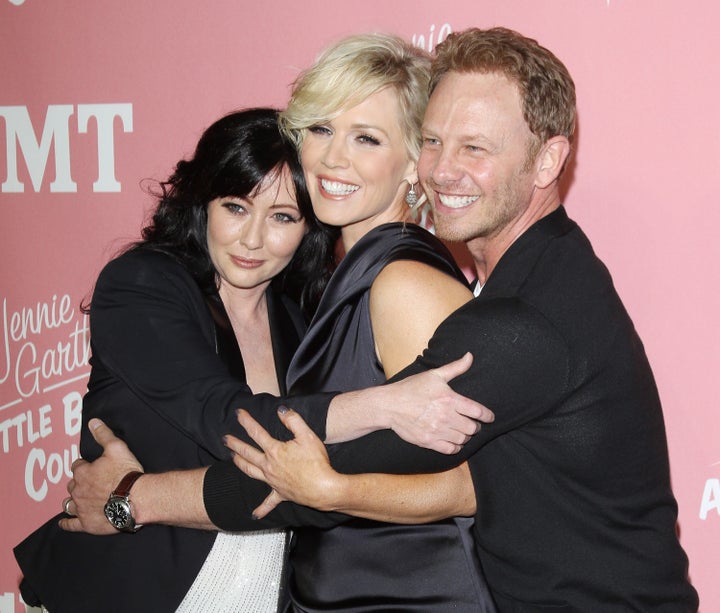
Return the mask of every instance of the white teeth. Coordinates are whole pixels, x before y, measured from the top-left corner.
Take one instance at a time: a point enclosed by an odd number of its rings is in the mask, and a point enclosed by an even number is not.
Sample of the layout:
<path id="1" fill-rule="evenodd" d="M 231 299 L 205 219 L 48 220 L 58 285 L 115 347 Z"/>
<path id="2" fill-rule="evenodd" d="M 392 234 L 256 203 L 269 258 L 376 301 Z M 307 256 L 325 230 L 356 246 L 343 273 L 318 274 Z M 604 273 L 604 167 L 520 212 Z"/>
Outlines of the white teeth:
<path id="1" fill-rule="evenodd" d="M 451 208 L 461 208 L 470 204 L 476 201 L 480 197 L 476 195 L 474 196 L 454 196 L 442 194 L 438 193 L 438 197 L 441 203 L 445 206 Z"/>
<path id="2" fill-rule="evenodd" d="M 323 189 L 330 194 L 338 196 L 343 195 L 348 195 L 358 190 L 360 186 L 334 181 L 330 181 L 322 179 L 321 184 Z"/>

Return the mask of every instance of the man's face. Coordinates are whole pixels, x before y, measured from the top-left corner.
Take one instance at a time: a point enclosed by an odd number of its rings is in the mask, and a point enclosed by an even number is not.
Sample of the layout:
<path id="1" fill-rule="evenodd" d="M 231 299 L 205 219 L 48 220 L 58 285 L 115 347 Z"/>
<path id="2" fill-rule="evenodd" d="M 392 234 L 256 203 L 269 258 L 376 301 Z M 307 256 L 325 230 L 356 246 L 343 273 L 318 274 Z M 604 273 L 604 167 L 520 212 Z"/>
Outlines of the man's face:
<path id="1" fill-rule="evenodd" d="M 516 85 L 500 74 L 460 73 L 450 72 L 441 81 L 431 96 L 422 127 L 423 144 L 418 169 L 420 180 L 434 209 L 437 235 L 446 240 L 467 242 L 479 237 L 491 239 L 519 218 L 528 207 L 534 188 L 534 164 L 527 168 L 527 152 L 533 136 L 523 117 L 520 96 Z"/>

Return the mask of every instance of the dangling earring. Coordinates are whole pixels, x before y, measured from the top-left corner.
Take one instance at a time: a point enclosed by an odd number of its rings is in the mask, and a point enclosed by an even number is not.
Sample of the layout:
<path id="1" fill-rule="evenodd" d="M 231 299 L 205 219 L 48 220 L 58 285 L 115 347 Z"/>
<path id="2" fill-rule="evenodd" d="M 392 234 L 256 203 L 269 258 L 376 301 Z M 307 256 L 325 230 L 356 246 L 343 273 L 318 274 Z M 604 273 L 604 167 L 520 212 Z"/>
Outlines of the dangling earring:
<path id="1" fill-rule="evenodd" d="M 405 197 L 405 201 L 411 209 L 418 203 L 418 196 L 414 188 L 414 184 L 410 183 L 410 189 L 407 193 Z"/>

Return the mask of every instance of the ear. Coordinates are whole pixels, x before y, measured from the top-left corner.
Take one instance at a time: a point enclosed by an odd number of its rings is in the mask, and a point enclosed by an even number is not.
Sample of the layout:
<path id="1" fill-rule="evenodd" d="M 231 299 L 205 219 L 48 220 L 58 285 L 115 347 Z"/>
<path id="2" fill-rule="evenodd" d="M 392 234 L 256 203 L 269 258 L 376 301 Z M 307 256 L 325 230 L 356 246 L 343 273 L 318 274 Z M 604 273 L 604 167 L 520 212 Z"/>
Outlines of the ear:
<path id="1" fill-rule="evenodd" d="M 567 138 L 563 136 L 556 136 L 549 139 L 543 146 L 536 159 L 536 174 L 535 185 L 539 188 L 546 188 L 560 176 L 570 152 L 570 144 Z"/>
<path id="2" fill-rule="evenodd" d="M 406 168 L 406 175 L 402 178 L 411 185 L 415 184 L 419 181 L 417 170 L 417 161 L 410 159 Z"/>

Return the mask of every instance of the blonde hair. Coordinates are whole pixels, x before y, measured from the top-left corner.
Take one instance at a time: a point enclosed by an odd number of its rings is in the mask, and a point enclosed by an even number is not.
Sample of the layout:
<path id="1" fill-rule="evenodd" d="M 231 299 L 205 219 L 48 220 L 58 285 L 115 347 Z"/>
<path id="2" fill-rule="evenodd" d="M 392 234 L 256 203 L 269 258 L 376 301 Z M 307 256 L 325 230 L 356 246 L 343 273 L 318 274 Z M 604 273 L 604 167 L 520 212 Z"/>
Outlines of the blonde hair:
<path id="1" fill-rule="evenodd" d="M 280 126 L 284 134 L 300 149 L 308 128 L 327 122 L 386 87 L 392 87 L 397 94 L 400 110 L 398 118 L 407 150 L 414 161 L 418 159 L 421 145 L 420 130 L 428 98 L 430 75 L 430 57 L 425 51 L 396 36 L 383 34 L 354 35 L 343 39 L 323 51 L 312 66 L 300 74 L 295 82 L 287 109 L 280 114 Z"/>

